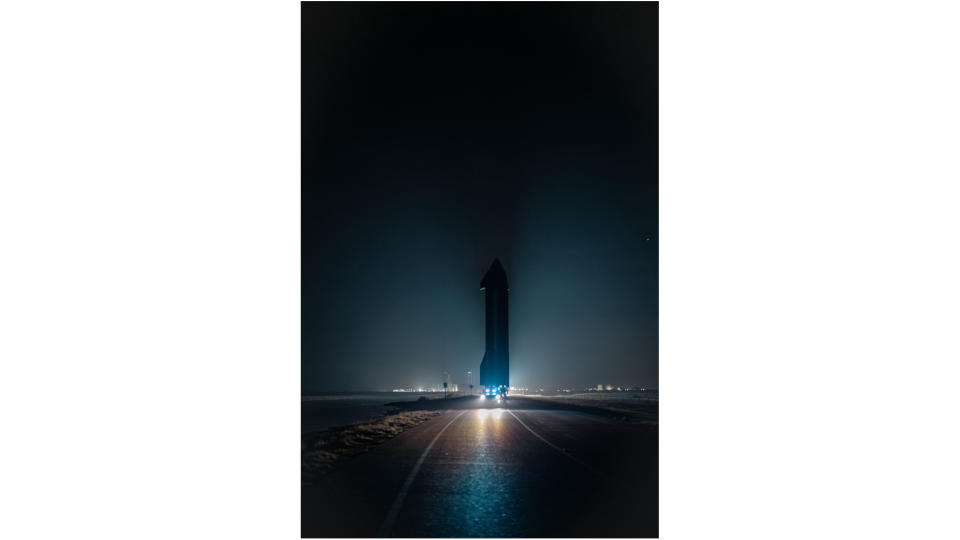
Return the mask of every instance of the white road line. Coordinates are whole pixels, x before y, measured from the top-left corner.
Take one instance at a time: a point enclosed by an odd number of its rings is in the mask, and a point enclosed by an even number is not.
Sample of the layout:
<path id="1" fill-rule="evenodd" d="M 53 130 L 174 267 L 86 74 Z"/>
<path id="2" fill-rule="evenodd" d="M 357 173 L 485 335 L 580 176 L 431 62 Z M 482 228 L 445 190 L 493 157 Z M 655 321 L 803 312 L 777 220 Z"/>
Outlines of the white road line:
<path id="1" fill-rule="evenodd" d="M 603 475 L 587 464 L 572 455 L 556 445 L 547 440 L 531 428 L 516 415 L 512 411 L 507 410 L 516 420 L 531 433 L 549 446 L 568 458 L 573 461 L 584 467 L 592 473 L 596 475 Z"/>
<path id="2" fill-rule="evenodd" d="M 465 410 L 458 414 L 437 433 L 423 452 L 407 477 L 392 505 L 385 520 L 381 526 L 378 533 L 378 537 L 386 537 L 392 528 L 401 508 L 405 498 L 420 468 L 426 457 L 436 442 L 445 430 L 455 421 L 467 411 Z"/>

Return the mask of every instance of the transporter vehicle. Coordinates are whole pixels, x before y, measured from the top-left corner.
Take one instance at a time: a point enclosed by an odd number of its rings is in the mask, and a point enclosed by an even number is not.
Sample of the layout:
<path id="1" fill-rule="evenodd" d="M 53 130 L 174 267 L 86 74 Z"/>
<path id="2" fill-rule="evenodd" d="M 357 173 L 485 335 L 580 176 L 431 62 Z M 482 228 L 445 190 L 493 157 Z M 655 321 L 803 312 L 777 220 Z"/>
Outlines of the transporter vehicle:
<path id="1" fill-rule="evenodd" d="M 507 392 L 508 388 L 504 385 L 500 385 L 496 386 L 485 387 L 481 393 L 481 398 L 486 399 L 507 400 Z"/>

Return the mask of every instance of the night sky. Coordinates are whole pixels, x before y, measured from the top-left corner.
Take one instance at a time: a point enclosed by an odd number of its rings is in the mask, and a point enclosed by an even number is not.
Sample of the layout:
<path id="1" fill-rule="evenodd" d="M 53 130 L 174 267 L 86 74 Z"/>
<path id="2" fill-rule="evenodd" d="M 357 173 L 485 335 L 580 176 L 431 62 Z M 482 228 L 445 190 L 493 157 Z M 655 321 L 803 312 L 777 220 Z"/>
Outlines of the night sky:
<path id="1" fill-rule="evenodd" d="M 303 3 L 302 8 L 302 392 L 373 390 L 440 383 L 443 371 L 462 384 L 467 368 L 476 372 L 485 349 L 480 280 L 495 256 L 503 262 L 510 284 L 510 384 L 540 385 L 635 384 L 658 386 L 657 3 L 571 4 Z"/>

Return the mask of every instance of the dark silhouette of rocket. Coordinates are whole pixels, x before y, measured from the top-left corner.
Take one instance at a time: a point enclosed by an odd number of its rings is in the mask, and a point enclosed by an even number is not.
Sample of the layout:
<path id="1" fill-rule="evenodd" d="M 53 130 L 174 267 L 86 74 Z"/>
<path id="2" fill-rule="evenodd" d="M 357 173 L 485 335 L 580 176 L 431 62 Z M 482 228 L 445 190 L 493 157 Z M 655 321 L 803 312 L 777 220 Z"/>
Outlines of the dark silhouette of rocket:
<path id="1" fill-rule="evenodd" d="M 481 293 L 484 297 L 485 303 L 485 352 L 480 367 L 480 384 L 488 388 L 509 387 L 508 315 L 508 286 L 506 274 L 499 260 L 495 259 L 481 281 Z"/>

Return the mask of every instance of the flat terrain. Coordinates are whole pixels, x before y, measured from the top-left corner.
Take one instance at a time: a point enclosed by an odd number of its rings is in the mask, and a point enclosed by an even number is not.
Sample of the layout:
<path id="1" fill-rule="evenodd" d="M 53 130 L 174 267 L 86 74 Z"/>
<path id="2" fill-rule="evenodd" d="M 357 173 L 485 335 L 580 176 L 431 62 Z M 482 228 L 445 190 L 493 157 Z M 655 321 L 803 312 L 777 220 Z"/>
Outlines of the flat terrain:
<path id="1" fill-rule="evenodd" d="M 302 536 L 307 537 L 605 537 L 653 537 L 658 535 L 658 469 L 657 426 L 543 404 L 531 399 L 513 398 L 502 403 L 471 397 L 451 400 L 442 414 L 351 460 L 302 489 Z"/>

